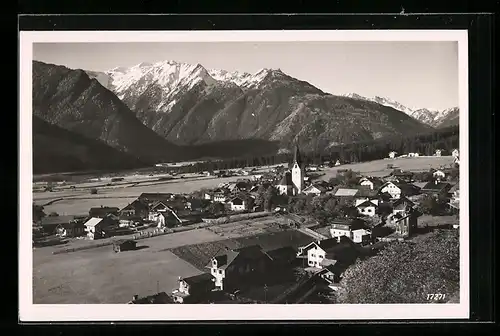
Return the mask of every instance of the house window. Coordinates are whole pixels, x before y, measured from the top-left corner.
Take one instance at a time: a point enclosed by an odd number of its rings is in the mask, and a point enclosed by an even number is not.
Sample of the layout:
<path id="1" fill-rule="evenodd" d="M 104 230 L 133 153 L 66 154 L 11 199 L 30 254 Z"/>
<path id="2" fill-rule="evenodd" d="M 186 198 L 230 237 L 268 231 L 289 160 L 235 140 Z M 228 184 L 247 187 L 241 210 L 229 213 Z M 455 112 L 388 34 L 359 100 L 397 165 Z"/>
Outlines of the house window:
<path id="1" fill-rule="evenodd" d="M 218 270 L 218 273 L 221 274 L 222 274 L 222 270 Z"/>
<path id="2" fill-rule="evenodd" d="M 312 256 L 314 259 L 315 255 L 316 254 L 311 254 L 311 258 Z"/>

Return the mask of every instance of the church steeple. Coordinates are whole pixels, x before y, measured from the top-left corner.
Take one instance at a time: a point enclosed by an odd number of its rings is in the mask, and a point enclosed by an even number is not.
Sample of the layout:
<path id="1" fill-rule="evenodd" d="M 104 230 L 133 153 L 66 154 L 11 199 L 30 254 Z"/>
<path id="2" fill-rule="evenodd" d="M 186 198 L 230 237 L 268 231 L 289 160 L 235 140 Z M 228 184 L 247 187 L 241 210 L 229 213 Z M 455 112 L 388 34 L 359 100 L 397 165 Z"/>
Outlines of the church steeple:
<path id="1" fill-rule="evenodd" d="M 295 146 L 294 155 L 293 164 L 295 164 L 295 163 L 300 167 L 302 167 L 302 160 L 300 154 L 298 143 L 296 142 Z"/>

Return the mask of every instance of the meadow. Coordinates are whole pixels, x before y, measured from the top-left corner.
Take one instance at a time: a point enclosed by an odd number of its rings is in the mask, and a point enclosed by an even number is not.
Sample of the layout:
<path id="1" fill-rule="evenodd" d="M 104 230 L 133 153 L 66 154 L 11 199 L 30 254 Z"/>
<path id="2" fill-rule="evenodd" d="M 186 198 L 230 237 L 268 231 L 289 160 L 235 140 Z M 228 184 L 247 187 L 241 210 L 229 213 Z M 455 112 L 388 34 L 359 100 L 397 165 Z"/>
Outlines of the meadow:
<path id="1" fill-rule="evenodd" d="M 392 164 L 396 168 L 406 171 L 418 172 L 427 171 L 432 168 L 449 167 L 453 162 L 453 157 L 449 156 L 433 157 L 427 157 L 423 156 L 421 157 L 412 157 L 389 159 L 384 159 L 367 162 L 340 165 L 336 167 L 322 169 L 321 173 L 326 174 L 320 177 L 320 179 L 327 181 L 331 178 L 336 176 L 339 170 L 349 169 L 360 173 L 364 175 L 368 175 L 376 177 L 388 176 L 392 170 L 387 168 L 387 164 Z"/>
<path id="2" fill-rule="evenodd" d="M 114 253 L 111 245 L 88 250 L 54 255 L 51 253 L 59 247 L 46 247 L 33 250 L 33 296 L 34 304 L 127 303 L 134 294 L 141 296 L 155 294 L 157 290 L 169 292 L 178 286 L 178 276 L 185 277 L 196 275 L 201 273 L 198 269 L 170 252 L 166 249 L 188 244 L 193 244 L 219 240 L 221 237 L 203 229 L 199 229 L 139 240 L 137 250 Z"/>

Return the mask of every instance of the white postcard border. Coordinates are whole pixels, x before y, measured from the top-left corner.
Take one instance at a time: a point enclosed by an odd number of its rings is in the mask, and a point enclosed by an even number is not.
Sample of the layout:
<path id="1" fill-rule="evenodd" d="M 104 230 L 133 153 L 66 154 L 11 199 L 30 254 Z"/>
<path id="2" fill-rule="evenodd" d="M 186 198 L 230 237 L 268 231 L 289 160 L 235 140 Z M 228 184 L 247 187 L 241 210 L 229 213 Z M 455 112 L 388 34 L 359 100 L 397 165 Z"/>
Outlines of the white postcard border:
<path id="1" fill-rule="evenodd" d="M 23 322 L 64 321 L 177 321 L 218 320 L 222 321 L 241 320 L 381 320 L 404 319 L 453 319 L 469 317 L 469 233 L 468 154 L 468 40 L 467 30 L 388 30 L 284 31 L 53 31 L 20 32 L 20 130 L 19 145 L 20 149 L 19 210 L 19 319 Z M 116 305 L 98 304 L 51 305 L 33 304 L 32 233 L 31 229 L 32 215 L 31 207 L 32 201 L 32 136 L 31 132 L 32 116 L 32 44 L 46 42 L 58 43 L 83 42 L 258 42 L 298 41 L 363 41 L 457 41 L 459 58 L 460 158 L 460 187 L 461 191 L 460 206 L 460 304 L 348 305 L 187 305 L 134 305 L 120 304 Z"/>

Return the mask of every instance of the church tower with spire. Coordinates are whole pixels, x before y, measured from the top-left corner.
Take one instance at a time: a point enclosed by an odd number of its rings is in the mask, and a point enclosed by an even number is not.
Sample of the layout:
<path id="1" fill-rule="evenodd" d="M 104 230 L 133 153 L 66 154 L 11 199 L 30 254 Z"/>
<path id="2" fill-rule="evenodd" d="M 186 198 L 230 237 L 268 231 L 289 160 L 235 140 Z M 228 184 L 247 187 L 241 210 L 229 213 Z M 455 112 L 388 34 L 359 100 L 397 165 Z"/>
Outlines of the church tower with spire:
<path id="1" fill-rule="evenodd" d="M 296 143 L 295 146 L 294 157 L 292 165 L 292 181 L 294 188 L 295 194 L 297 194 L 301 193 L 304 188 L 304 184 L 305 170 L 304 164 L 301 158 L 299 150 L 298 143 Z"/>

